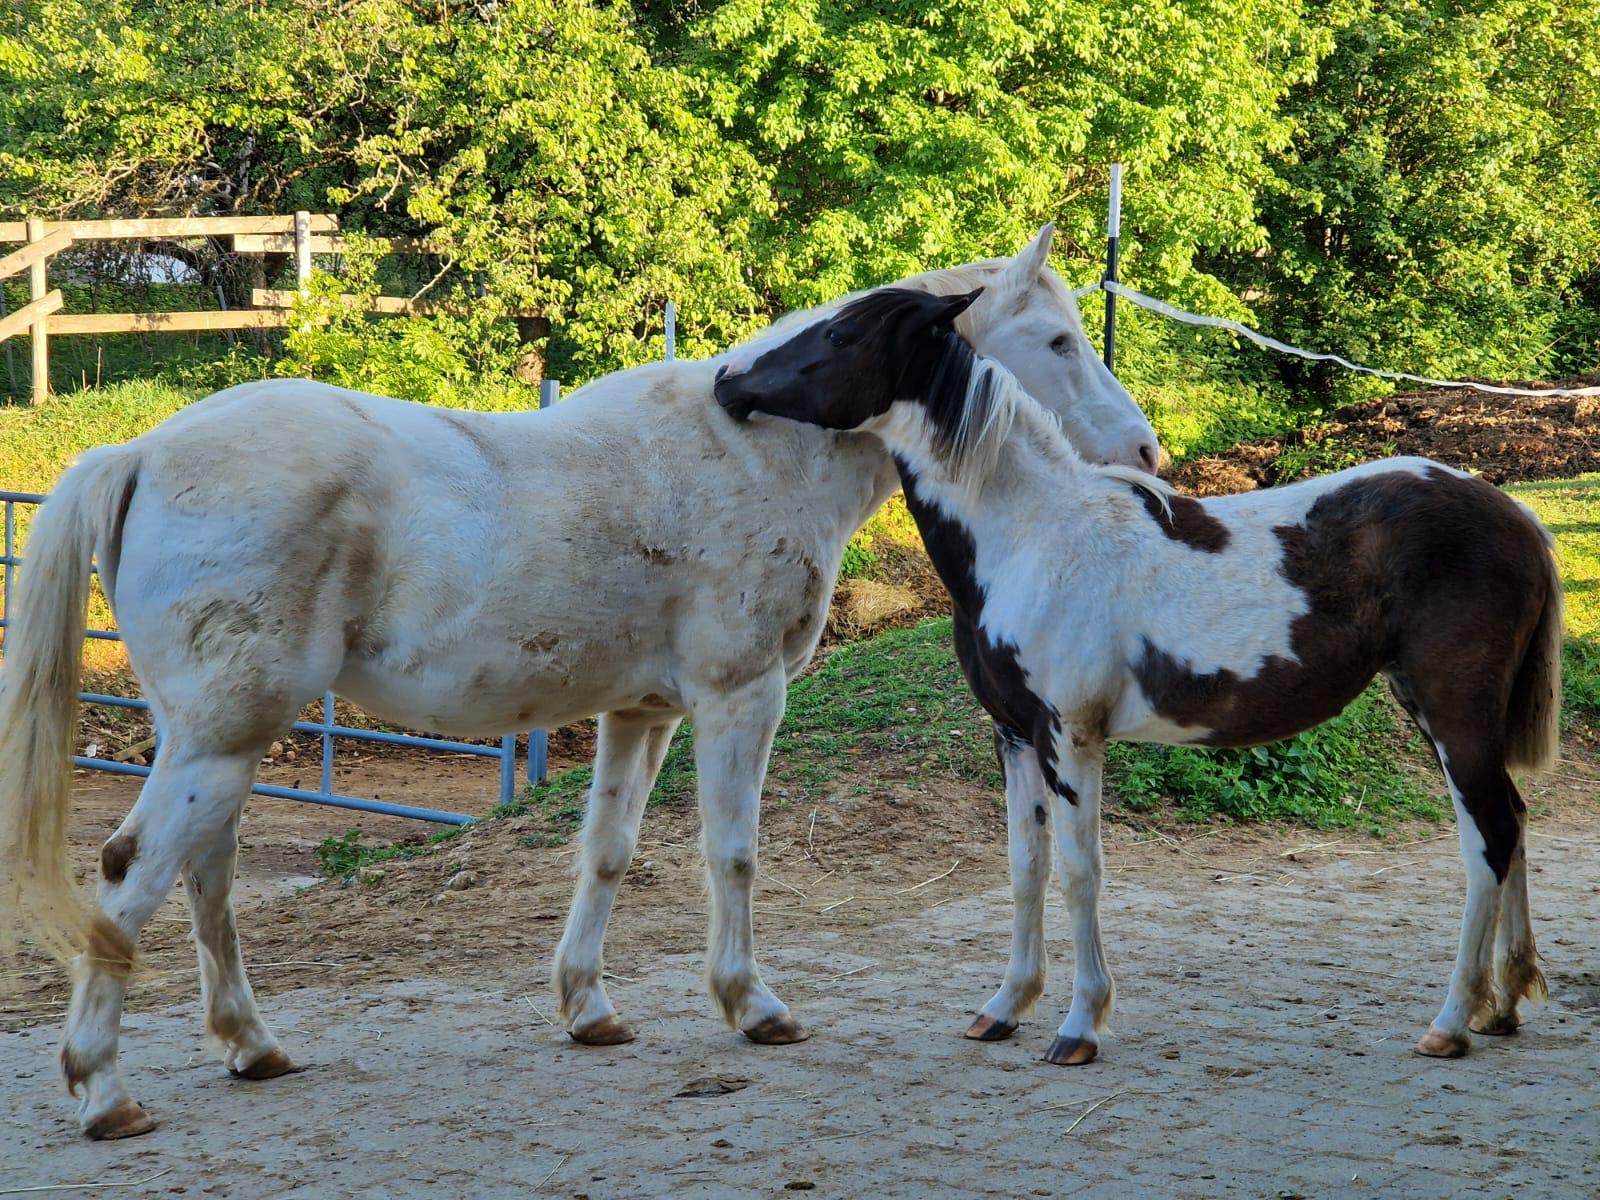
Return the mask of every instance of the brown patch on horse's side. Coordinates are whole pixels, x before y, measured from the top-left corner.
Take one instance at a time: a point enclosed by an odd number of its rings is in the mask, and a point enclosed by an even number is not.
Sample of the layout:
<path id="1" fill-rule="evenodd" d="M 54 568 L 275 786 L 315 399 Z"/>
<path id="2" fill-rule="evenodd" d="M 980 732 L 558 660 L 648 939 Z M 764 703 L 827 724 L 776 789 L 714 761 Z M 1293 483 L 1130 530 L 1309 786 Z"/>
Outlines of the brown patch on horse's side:
<path id="1" fill-rule="evenodd" d="M 136 837 L 130 834 L 118 834 L 110 839 L 103 845 L 101 855 L 101 870 L 103 878 L 110 883 L 121 883 L 125 877 L 128 867 L 138 853 L 138 845 Z"/>
<path id="2" fill-rule="evenodd" d="M 639 557 L 653 565 L 662 566 L 670 565 L 676 561 L 676 557 L 666 550 L 661 548 L 650 546 L 640 539 L 635 537 L 632 549 Z"/>
<path id="3" fill-rule="evenodd" d="M 1231 536 L 1227 527 L 1208 511 L 1201 502 L 1191 497 L 1176 495 L 1167 497 L 1170 513 L 1162 505 L 1161 498 L 1144 488 L 1134 488 L 1146 509 L 1169 538 L 1187 545 L 1196 550 L 1209 553 L 1219 553 L 1229 544 Z"/>
<path id="4" fill-rule="evenodd" d="M 1432 469 L 1425 477 L 1404 471 L 1364 476 L 1318 498 L 1300 524 L 1277 527 L 1284 578 L 1304 594 L 1308 609 L 1289 626 L 1294 659 L 1269 656 L 1249 678 L 1224 669 L 1204 675 L 1147 640 L 1133 671 L 1155 712 L 1177 724 L 1208 731 L 1196 740 L 1209 745 L 1250 745 L 1283 739 L 1337 715 L 1392 657 L 1401 675 L 1412 658 L 1468 653 L 1483 696 L 1508 688 L 1541 611 L 1537 586 L 1544 570 L 1542 538 L 1511 500 L 1483 482 Z M 1439 734 L 1437 714 L 1428 719 Z"/>
<path id="5" fill-rule="evenodd" d="M 560 640 L 559 636 L 553 632 L 545 631 L 519 641 L 519 648 L 525 653 L 548 653 L 558 645 Z"/>
<path id="6" fill-rule="evenodd" d="M 663 696 L 656 693 L 647 693 L 640 699 L 640 706 L 647 708 L 669 709 L 674 706 Z"/>

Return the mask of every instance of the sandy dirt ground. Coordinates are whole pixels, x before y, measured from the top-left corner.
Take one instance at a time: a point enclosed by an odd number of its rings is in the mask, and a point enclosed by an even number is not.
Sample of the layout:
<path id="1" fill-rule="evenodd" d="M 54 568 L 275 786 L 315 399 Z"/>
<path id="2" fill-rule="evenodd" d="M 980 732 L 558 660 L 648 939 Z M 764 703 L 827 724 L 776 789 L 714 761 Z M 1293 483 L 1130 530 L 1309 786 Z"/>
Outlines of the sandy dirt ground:
<path id="1" fill-rule="evenodd" d="M 393 865 L 375 884 L 306 887 L 316 841 L 349 827 L 349 816 L 285 803 L 252 802 L 239 895 L 244 942 L 265 1014 L 305 1071 L 263 1083 L 232 1080 L 203 1046 L 182 908 L 174 900 L 151 929 L 149 966 L 125 1021 L 124 1068 L 160 1127 L 147 1137 L 107 1145 L 82 1141 L 55 1069 L 54 1047 L 64 993 L 46 967 L 7 997 L 0 1060 L 8 1120 L 0 1131 L 0 1190 L 75 1185 L 46 1195 L 325 1197 L 983 1196 L 1596 1197 L 1600 1188 L 1600 828 L 1587 782 L 1580 798 L 1540 818 L 1532 845 L 1532 894 L 1552 999 L 1511 1039 L 1478 1038 L 1472 1056 L 1454 1063 L 1416 1058 L 1409 1048 L 1440 1003 L 1453 956 L 1463 885 L 1453 834 L 1427 827 L 1384 844 L 1332 834 L 1110 828 L 1104 925 L 1120 996 L 1100 1062 L 1086 1068 L 1052 1068 L 1039 1060 L 1068 998 L 1066 923 L 1056 901 L 1048 914 L 1056 969 L 1041 1013 L 1009 1043 L 975 1044 L 959 1034 L 999 981 L 1008 927 L 1002 821 L 991 799 L 951 787 L 847 788 L 813 808 L 768 807 L 757 924 L 766 976 L 815 1032 L 798 1047 L 753 1047 L 713 1019 L 700 980 L 703 914 L 692 812 L 653 810 L 612 930 L 609 987 L 642 1036 L 624 1048 L 580 1048 L 554 1026 L 546 976 L 569 885 L 570 847 L 529 847 L 514 821 L 471 833 L 444 853 Z M 94 780 L 81 785 L 77 839 L 87 849 L 111 830 L 129 798 L 125 783 Z M 471 870 L 475 887 L 443 889 L 455 869 Z M 365 823 L 379 837 L 415 828 Z"/>

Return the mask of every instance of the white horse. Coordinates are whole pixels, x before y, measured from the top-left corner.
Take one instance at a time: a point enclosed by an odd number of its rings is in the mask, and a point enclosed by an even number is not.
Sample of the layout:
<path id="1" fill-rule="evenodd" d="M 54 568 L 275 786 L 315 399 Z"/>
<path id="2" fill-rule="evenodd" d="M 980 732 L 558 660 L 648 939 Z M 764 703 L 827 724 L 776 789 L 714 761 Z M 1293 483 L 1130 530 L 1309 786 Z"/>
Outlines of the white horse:
<path id="1" fill-rule="evenodd" d="M 261 1079 L 291 1070 L 291 1060 L 258 1012 L 241 959 L 230 898 L 238 821 L 261 755 L 308 701 L 330 688 L 383 718 L 412 727 L 484 736 L 602 715 L 575 899 L 553 965 L 562 1018 L 574 1039 L 597 1044 L 631 1039 L 602 985 L 602 940 L 619 884 L 634 851 L 643 807 L 675 727 L 692 714 L 711 903 L 707 982 L 722 1016 L 756 1042 L 795 1042 L 805 1033 L 756 970 L 751 917 L 759 796 L 788 681 L 811 659 L 847 540 L 896 488 L 895 468 L 876 440 L 789 424 L 757 430 L 731 422 L 710 396 L 718 360 L 655 364 L 604 377 L 548 411 L 487 415 L 442 410 L 296 380 L 248 384 L 205 398 L 129 444 L 92 451 L 62 477 L 32 525 L 0 682 L 0 929 L 19 924 L 77 965 L 60 1061 L 90 1137 L 132 1136 L 153 1127 L 119 1075 L 116 1037 L 138 933 L 181 874 L 191 904 L 208 1030 L 231 1072 Z M 1089 457 L 1155 468 L 1159 448 L 1148 422 L 1088 346 L 1070 293 L 1047 265 L 1049 226 L 1020 255 L 909 278 L 904 285 L 942 294 L 987 284 L 991 297 L 964 317 L 965 332 L 1033 389 Z M 135 808 L 102 850 L 96 908 L 77 899 L 64 843 L 80 643 L 91 554 L 163 740 Z"/>
<path id="2" fill-rule="evenodd" d="M 1047 807 L 1052 813 L 1076 959 L 1072 1005 L 1045 1057 L 1061 1065 L 1092 1062 L 1114 993 L 1099 934 L 1099 806 L 1106 740 L 1240 746 L 1284 739 L 1336 715 L 1380 672 L 1434 746 L 1455 804 L 1469 890 L 1457 960 L 1443 1008 L 1415 1047 L 1420 1054 L 1452 1058 L 1468 1051 L 1470 1030 L 1504 1034 L 1517 1028 L 1519 999 L 1545 995 L 1528 913 L 1523 803 L 1506 769 L 1548 765 L 1558 746 L 1563 595 L 1549 536 L 1532 512 L 1486 483 L 1427 459 L 1393 458 L 1283 488 L 1197 502 L 1123 467 L 1088 465 L 1004 368 L 979 356 L 951 324 L 974 298 L 886 288 L 821 317 L 783 343 L 744 349 L 725 362 L 714 391 L 734 416 L 759 412 L 878 436 L 897 462 L 910 509 L 955 605 L 955 647 L 975 695 L 994 718 L 1006 784 L 1015 905 L 1012 953 L 1003 984 L 967 1032 L 982 1041 L 1010 1036 L 1044 990 L 1043 894 L 1048 878 Z"/>

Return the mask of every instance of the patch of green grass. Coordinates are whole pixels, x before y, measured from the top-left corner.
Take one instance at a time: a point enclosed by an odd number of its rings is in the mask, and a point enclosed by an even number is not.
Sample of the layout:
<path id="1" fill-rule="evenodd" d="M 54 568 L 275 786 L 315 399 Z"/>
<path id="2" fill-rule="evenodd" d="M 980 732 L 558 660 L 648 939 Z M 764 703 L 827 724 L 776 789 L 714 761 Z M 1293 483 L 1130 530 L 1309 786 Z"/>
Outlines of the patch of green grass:
<path id="1" fill-rule="evenodd" d="M 1600 473 L 1568 479 L 1513 484 L 1504 489 L 1533 508 L 1555 537 L 1565 593 L 1567 636 L 1563 665 L 1564 707 L 1567 727 L 1579 726 L 1591 736 L 1600 733 Z"/>
<path id="2" fill-rule="evenodd" d="M 325 876 L 348 884 L 362 867 L 396 859 L 410 859 L 431 853 L 439 844 L 458 837 L 466 827 L 457 826 L 433 834 L 426 843 L 376 846 L 364 843 L 362 830 L 354 828 L 342 835 L 325 838 L 315 852 L 320 868 Z"/>

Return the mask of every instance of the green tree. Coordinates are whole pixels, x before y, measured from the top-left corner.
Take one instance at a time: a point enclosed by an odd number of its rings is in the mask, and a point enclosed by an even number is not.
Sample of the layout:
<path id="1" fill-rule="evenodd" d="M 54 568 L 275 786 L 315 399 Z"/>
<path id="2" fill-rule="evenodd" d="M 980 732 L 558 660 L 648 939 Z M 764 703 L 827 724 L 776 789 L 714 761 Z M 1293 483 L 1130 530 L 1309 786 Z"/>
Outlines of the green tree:
<path id="1" fill-rule="evenodd" d="M 1266 245 L 1254 208 L 1257 189 L 1271 176 L 1269 156 L 1287 146 L 1293 126 L 1276 111 L 1289 86 L 1311 74 L 1328 38 L 1305 24 L 1293 0 L 1154 0 L 1109 5 L 1099 0 L 940 0 L 728 0 L 696 6 L 687 21 L 677 6 L 659 4 L 647 11 L 660 50 L 703 82 L 706 109 L 773 171 L 778 212 L 765 258 L 767 285 L 784 307 L 805 304 L 935 264 L 1012 251 L 1047 218 L 1058 221 L 1067 254 L 1095 260 L 1103 235 L 1107 162 L 1121 159 L 1131 170 L 1126 216 L 1131 271 L 1168 291 L 1225 306 L 1231 297 L 1192 266 L 1199 250 L 1247 252 Z"/>
<path id="2" fill-rule="evenodd" d="M 746 276 L 751 231 L 769 208 L 765 170 L 694 111 L 701 85 L 677 69 L 653 65 L 626 8 L 544 0 L 416 6 L 393 0 L 22 0 L 0 32 L 0 210 L 123 216 L 338 208 L 350 229 L 428 236 L 441 247 L 435 291 L 508 312 L 528 312 L 554 326 L 555 369 L 581 376 L 660 355 L 661 309 L 669 297 L 682 307 L 681 335 L 688 353 L 724 343 L 751 327 L 761 300 Z"/>
<path id="3" fill-rule="evenodd" d="M 1260 294 L 1263 322 L 1290 340 L 1399 369 L 1498 376 L 1594 369 L 1600 347 L 1600 9 L 1590 0 L 1325 0 L 1310 7 L 1314 18 L 1334 33 L 1334 47 L 1313 78 L 1291 90 L 1282 111 L 1297 126 L 1293 145 L 1273 162 L 1274 176 L 1262 190 L 1260 219 L 1269 233 L 1270 254 L 1212 264 L 1237 287 Z M 1285 363 L 1289 376 L 1332 382 L 1335 372 Z"/>

